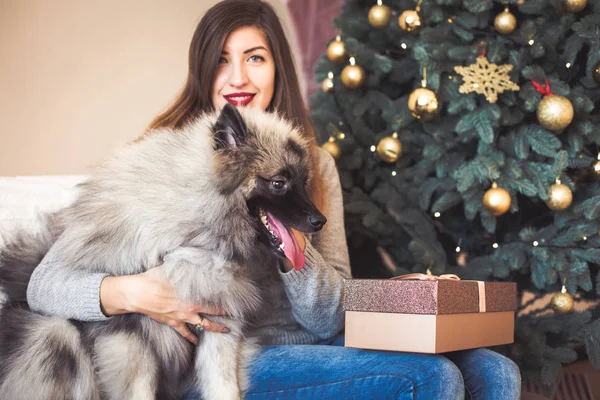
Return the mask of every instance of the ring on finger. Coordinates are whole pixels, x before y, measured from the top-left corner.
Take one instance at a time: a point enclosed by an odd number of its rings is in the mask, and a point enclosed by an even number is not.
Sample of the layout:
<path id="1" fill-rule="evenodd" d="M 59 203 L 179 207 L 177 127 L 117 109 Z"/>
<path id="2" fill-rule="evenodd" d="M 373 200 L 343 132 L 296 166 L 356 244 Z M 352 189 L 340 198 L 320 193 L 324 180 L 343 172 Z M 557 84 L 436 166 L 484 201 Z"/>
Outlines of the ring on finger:
<path id="1" fill-rule="evenodd" d="M 205 319 L 204 317 L 200 317 L 200 321 L 195 325 L 198 332 L 200 332 L 204 331 L 204 325 Z"/>

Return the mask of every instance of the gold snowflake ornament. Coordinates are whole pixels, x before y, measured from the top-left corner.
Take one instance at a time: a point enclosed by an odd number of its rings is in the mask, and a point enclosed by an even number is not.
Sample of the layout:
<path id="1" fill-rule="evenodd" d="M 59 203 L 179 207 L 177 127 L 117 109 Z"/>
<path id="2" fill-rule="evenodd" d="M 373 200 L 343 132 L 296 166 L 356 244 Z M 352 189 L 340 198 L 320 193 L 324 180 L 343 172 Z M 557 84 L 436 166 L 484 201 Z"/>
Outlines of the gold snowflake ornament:
<path id="1" fill-rule="evenodd" d="M 513 68 L 512 64 L 507 64 L 499 66 L 490 62 L 486 57 L 482 56 L 476 58 L 476 63 L 468 66 L 455 66 L 454 70 L 463 77 L 464 82 L 459 88 L 459 93 L 467 93 L 474 92 L 485 95 L 487 101 L 494 104 L 497 100 L 498 94 L 508 90 L 516 91 L 520 89 L 518 85 L 511 81 L 509 74 Z"/>

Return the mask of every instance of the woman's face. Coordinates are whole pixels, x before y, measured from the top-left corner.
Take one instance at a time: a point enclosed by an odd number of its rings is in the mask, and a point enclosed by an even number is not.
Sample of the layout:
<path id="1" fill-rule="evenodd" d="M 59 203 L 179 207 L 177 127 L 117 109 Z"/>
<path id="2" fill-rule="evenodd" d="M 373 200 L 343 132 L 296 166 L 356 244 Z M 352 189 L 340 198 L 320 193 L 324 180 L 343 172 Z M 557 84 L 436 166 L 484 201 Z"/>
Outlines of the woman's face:
<path id="1" fill-rule="evenodd" d="M 227 38 L 219 60 L 219 64 L 213 85 L 211 98 L 214 108 L 219 110 L 228 102 L 237 106 L 246 106 L 259 107 L 263 110 L 267 109 L 273 97 L 275 82 L 275 64 L 264 34 L 260 29 L 252 26 L 240 28 L 232 32 Z"/>

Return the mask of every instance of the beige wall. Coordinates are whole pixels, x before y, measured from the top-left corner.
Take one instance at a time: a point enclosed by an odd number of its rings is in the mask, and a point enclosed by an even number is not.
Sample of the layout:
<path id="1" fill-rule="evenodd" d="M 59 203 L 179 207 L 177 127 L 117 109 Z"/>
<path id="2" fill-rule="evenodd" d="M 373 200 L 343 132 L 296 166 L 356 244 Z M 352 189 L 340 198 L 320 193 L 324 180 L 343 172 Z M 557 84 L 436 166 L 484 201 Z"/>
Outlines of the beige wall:
<path id="1" fill-rule="evenodd" d="M 84 174 L 89 166 L 108 154 L 114 148 L 138 136 L 153 117 L 173 99 L 183 84 L 186 76 L 188 46 L 197 23 L 205 11 L 218 1 L 207 0 L 0 0 L 0 176 Z M 294 32 L 283 0 L 272 0 L 289 33 Z"/>

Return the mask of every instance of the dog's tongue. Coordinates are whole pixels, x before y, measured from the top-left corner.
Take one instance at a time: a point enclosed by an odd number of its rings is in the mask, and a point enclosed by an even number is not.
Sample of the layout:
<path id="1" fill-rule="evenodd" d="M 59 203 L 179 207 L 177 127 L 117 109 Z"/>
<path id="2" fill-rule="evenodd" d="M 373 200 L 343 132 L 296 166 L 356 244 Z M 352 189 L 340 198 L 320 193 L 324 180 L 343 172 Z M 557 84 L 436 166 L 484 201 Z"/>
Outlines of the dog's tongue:
<path id="1" fill-rule="evenodd" d="M 284 245 L 284 252 L 286 256 L 292 263 L 295 270 L 301 270 L 305 263 L 305 259 L 303 251 L 300 248 L 294 236 L 293 232 L 270 214 L 266 213 L 270 227 L 277 237 L 281 240 Z"/>

